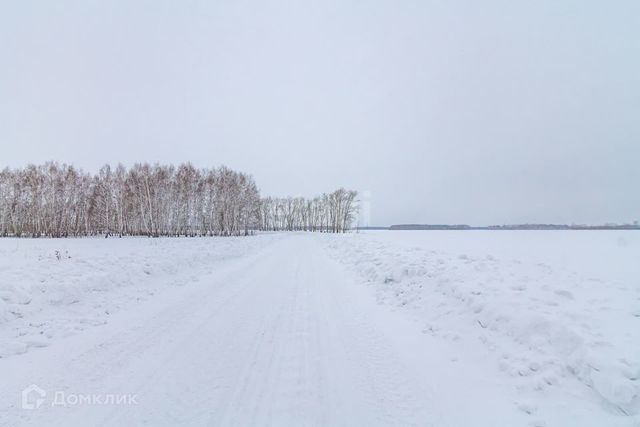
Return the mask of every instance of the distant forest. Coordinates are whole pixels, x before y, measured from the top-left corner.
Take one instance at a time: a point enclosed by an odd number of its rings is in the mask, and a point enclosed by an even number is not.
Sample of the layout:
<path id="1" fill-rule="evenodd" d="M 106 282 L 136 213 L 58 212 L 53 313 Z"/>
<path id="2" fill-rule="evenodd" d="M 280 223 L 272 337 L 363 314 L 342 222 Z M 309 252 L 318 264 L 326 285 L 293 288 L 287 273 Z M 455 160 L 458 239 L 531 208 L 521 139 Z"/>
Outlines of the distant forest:
<path id="1" fill-rule="evenodd" d="M 400 230 L 640 230 L 640 225 L 636 222 L 633 224 L 614 224 L 594 225 L 540 224 L 519 224 L 497 225 L 486 226 L 454 225 L 426 224 L 399 224 L 384 228 L 377 229 Z"/>
<path id="2" fill-rule="evenodd" d="M 135 164 L 132 168 L 104 166 L 94 176 L 70 165 L 48 162 L 42 165 L 30 165 L 21 169 L 5 169 L 0 172 L 0 236 L 33 237 L 59 237 L 99 235 L 112 236 L 142 235 L 147 236 L 220 236 L 245 235 L 257 230 L 268 231 L 310 231 L 339 233 L 350 229 L 357 213 L 356 192 L 341 188 L 333 192 L 308 199 L 300 197 L 276 198 L 262 198 L 252 176 L 223 167 L 208 169 L 197 169 L 189 163 L 179 165 Z"/>

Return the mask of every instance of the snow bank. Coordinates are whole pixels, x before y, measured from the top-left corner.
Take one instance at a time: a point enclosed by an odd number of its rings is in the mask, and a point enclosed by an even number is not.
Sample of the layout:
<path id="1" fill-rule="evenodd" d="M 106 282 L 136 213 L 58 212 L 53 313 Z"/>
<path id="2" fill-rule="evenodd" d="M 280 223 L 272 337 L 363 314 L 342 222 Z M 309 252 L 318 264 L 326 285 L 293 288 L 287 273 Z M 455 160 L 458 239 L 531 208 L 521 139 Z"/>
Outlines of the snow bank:
<path id="1" fill-rule="evenodd" d="M 244 256 L 278 239 L 278 235 L 269 234 L 249 237 L 215 238 L 169 238 L 151 239 L 147 238 L 73 239 L 0 239 L 0 358 L 27 352 L 29 348 L 47 346 L 55 339 L 75 334 L 89 327 L 105 324 L 111 315 L 122 309 L 144 301 L 167 288 L 187 285 L 215 268 L 218 262 Z"/>
<path id="2" fill-rule="evenodd" d="M 481 341 L 495 356 L 501 370 L 515 381 L 518 389 L 533 396 L 545 394 L 551 388 L 571 387 L 572 383 L 588 388 L 607 411 L 623 415 L 632 415 L 640 413 L 640 253 L 640 236 L 630 232 L 477 232 L 398 232 L 361 233 L 344 236 L 325 236 L 324 241 L 332 254 L 349 267 L 365 282 L 374 288 L 379 301 L 408 311 L 424 324 L 424 332 L 453 341 L 473 339 Z"/>

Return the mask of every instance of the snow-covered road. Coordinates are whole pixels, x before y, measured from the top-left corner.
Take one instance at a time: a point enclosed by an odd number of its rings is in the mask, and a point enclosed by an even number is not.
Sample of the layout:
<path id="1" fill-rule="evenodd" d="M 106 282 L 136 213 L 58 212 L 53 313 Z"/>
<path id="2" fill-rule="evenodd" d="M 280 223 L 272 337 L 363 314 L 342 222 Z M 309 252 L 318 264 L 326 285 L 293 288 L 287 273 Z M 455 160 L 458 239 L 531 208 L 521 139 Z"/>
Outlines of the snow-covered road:
<path id="1" fill-rule="evenodd" d="M 137 239 L 1 240 L 0 245 L 0 394 L 0 426 L 138 426 L 299 425 L 541 426 L 638 426 L 637 403 L 637 306 L 640 296 L 635 279 L 637 247 L 633 235 L 579 234 L 356 234 L 340 236 L 294 233 L 231 239 Z M 600 273 L 577 264 L 577 271 L 558 254 L 541 264 L 537 257 L 563 245 L 578 260 L 591 259 L 590 267 L 604 267 Z M 497 251 L 502 242 L 512 250 L 527 249 L 513 262 Z M 472 255 L 443 252 L 447 245 Z M 584 279 L 583 274 L 597 274 L 597 278 Z M 618 402 L 625 403 L 626 415 Z"/>
<path id="2" fill-rule="evenodd" d="M 0 425 L 76 426 L 101 425 L 377 425 L 526 425 L 528 418 L 515 407 L 507 387 L 487 379 L 486 366 L 452 361 L 446 343 L 431 339 L 419 331 L 417 325 L 378 305 L 368 291 L 349 279 L 341 267 L 329 259 L 312 236 L 296 235 L 277 241 L 250 256 L 229 262 L 191 287 L 172 289 L 131 310 L 117 314 L 107 325 L 93 328 L 48 347 L 1 360 L 0 375 L 2 379 Z M 32 383 L 47 392 L 39 409 L 21 409 L 20 391 Z"/>

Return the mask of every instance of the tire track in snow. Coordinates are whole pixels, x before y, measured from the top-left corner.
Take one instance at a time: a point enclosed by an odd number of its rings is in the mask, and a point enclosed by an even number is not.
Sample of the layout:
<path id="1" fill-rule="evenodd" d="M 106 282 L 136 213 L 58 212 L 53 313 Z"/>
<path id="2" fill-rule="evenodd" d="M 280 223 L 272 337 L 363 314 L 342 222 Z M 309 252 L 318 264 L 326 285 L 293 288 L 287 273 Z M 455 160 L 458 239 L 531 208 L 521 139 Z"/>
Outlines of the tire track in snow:
<path id="1" fill-rule="evenodd" d="M 257 425 L 266 426 L 375 425 L 458 426 L 474 419 L 456 414 L 458 402 L 443 401 L 434 392 L 428 365 L 409 363 L 408 352 L 418 352 L 416 359 L 426 358 L 425 347 L 393 339 L 393 334 L 404 334 L 412 340 L 424 340 L 424 336 L 417 331 L 386 327 L 395 315 L 376 305 L 373 297 L 349 278 L 335 261 L 330 260 L 317 244 L 317 236 L 292 235 L 214 276 L 204 277 L 196 288 L 175 290 L 174 298 L 149 301 L 157 306 L 154 310 L 144 311 L 126 321 L 105 326 L 105 332 L 96 336 L 96 345 L 52 357 L 53 346 L 25 356 L 43 364 L 37 379 L 47 385 L 64 384 L 70 392 L 139 393 L 139 404 L 131 407 L 73 407 L 19 415 L 22 425 L 168 425 Z M 434 381 L 443 381 L 442 375 L 435 375 Z"/>

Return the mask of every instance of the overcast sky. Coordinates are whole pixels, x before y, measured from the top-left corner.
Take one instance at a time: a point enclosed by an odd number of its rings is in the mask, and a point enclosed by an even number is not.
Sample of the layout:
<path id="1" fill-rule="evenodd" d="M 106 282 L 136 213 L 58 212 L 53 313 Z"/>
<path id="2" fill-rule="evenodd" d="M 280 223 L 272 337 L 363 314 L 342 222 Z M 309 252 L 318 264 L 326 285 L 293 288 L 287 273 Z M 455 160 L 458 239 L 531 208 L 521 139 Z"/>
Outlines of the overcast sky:
<path id="1" fill-rule="evenodd" d="M 622 222 L 640 219 L 640 1 L 361 1 L 339 0 L 307 1 L 0 1 L 0 166 L 20 167 L 49 160 L 71 163 L 92 172 L 105 163 L 130 165 L 138 161 L 173 163 L 190 161 L 199 167 L 225 165 L 254 174 L 263 195 L 313 195 L 342 186 L 371 192 L 371 223 L 380 225 L 403 222 L 484 224 L 530 222 Z"/>

